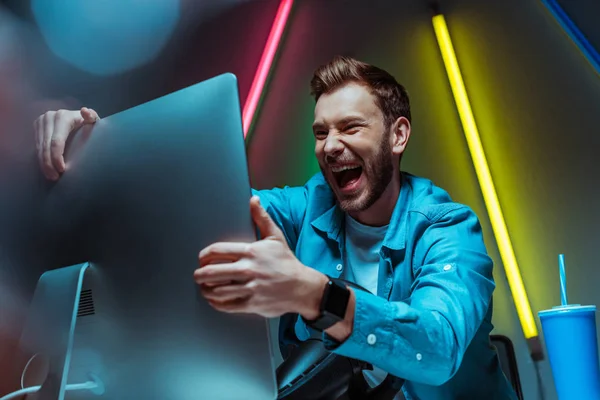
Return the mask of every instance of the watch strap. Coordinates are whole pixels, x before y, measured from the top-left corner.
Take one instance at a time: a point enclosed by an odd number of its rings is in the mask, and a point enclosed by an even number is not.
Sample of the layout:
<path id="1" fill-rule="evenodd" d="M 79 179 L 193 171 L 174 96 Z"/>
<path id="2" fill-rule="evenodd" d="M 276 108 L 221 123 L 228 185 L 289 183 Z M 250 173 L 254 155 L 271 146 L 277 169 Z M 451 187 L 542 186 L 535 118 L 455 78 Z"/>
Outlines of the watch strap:
<path id="1" fill-rule="evenodd" d="M 310 320 L 303 319 L 306 325 L 318 331 L 323 331 L 327 329 L 344 319 L 350 295 L 350 292 L 344 281 L 329 277 L 329 280 L 325 286 L 319 309 L 320 313 L 316 319 Z"/>

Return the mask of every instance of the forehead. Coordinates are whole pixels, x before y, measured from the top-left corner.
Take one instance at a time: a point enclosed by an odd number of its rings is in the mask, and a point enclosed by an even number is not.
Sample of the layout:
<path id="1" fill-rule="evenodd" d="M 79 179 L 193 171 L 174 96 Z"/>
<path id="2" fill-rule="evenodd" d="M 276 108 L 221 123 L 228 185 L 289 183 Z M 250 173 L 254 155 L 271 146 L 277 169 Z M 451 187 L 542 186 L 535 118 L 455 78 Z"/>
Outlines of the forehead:
<path id="1" fill-rule="evenodd" d="M 340 87 L 332 92 L 321 95 L 315 107 L 315 123 L 320 124 L 334 124 L 338 121 L 350 117 L 361 117 L 365 119 L 382 118 L 382 114 L 375 102 L 375 98 L 364 85 L 356 83 L 350 83 Z"/>

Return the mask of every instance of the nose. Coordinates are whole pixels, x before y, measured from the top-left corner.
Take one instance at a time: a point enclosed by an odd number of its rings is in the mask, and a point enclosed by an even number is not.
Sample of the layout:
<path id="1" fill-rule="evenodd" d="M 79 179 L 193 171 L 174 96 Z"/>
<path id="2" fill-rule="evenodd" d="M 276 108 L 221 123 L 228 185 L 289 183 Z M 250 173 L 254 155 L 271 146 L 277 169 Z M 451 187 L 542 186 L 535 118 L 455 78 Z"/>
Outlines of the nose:
<path id="1" fill-rule="evenodd" d="M 324 148 L 324 152 L 326 157 L 336 157 L 340 155 L 344 150 L 344 145 L 335 134 L 330 133 L 327 138 L 325 144 Z"/>

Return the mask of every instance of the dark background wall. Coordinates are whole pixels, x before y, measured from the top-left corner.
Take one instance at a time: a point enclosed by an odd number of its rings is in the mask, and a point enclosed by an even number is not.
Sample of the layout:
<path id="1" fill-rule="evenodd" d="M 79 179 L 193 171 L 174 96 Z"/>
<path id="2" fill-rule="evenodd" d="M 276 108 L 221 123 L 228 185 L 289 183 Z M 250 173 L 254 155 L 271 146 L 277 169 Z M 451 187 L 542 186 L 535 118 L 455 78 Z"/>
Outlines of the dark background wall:
<path id="1" fill-rule="evenodd" d="M 539 0 L 449 0 L 441 1 L 499 197 L 534 313 L 560 303 L 556 254 L 566 253 L 571 303 L 596 304 L 600 299 L 596 288 L 600 273 L 595 263 L 600 216 L 595 207 L 600 198 L 597 153 L 600 148 L 599 127 L 600 75 L 595 72 L 550 16 Z M 496 332 L 508 335 L 515 343 L 526 399 L 556 398 L 547 361 L 535 365 L 529 357 L 457 113 L 431 23 L 426 0 L 380 1 L 340 0 L 297 0 L 248 144 L 249 165 L 255 188 L 301 184 L 319 169 L 313 155 L 313 140 L 310 129 L 314 103 L 309 96 L 308 83 L 315 67 L 337 54 L 351 55 L 389 70 L 411 93 L 413 116 L 413 135 L 402 165 L 404 170 L 427 177 L 448 190 L 455 200 L 471 205 L 481 218 L 489 251 L 496 264 L 495 274 L 497 285 L 494 302 Z M 182 2 L 183 20 L 163 51 L 153 62 L 117 76 L 99 77 L 80 71 L 55 58 L 43 44 L 34 45 L 23 57 L 32 71 L 38 97 L 75 107 L 86 105 L 96 108 L 101 115 L 108 115 L 226 71 L 237 74 L 243 103 L 277 8 L 278 0 L 210 2 L 201 11 L 191 2 Z M 564 7 L 596 47 L 600 49 L 599 4 L 596 0 L 561 1 Z M 12 248 L 13 280 L 19 281 L 25 272 L 13 273 L 26 260 L 29 266 L 49 267 L 42 256 L 48 247 L 32 241 L 23 249 Z M 20 194 L 29 201 L 18 202 L 22 215 L 35 214 L 35 187 L 43 184 L 31 177 L 31 187 L 21 184 L 11 199 Z M 23 138 L 22 151 L 10 153 L 26 177 L 35 171 L 24 152 L 30 144 Z M 31 21 L 27 2 L 10 1 L 6 4 L 19 16 Z M 29 231 L 21 225 L 21 235 L 35 234 L 33 221 Z M 31 132 L 14 130 L 14 135 L 28 136 Z M 39 38 L 34 26 L 29 36 Z"/>

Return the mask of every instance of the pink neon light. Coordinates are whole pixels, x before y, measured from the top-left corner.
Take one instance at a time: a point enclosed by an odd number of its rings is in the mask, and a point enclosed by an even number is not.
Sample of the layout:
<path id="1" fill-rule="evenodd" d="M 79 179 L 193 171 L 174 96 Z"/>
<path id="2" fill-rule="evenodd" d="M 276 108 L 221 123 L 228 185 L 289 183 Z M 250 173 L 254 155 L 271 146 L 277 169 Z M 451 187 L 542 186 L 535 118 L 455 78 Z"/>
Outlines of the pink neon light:
<path id="1" fill-rule="evenodd" d="M 243 110 L 243 124 L 244 136 L 245 138 L 253 119 L 263 90 L 278 47 L 293 4 L 293 0 L 281 0 L 278 10 L 269 35 L 259 64 Z"/>

